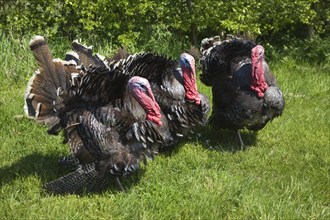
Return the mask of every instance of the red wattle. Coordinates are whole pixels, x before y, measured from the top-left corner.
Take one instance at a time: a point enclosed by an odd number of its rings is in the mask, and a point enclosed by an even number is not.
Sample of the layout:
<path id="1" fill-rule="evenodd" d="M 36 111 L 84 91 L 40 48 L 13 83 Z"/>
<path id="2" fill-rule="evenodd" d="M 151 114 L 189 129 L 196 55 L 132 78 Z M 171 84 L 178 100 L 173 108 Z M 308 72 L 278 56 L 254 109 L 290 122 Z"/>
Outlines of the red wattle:
<path id="1" fill-rule="evenodd" d="M 134 95 L 136 99 L 144 109 L 146 112 L 146 119 L 151 121 L 159 125 L 160 126 L 162 125 L 161 118 L 162 116 L 160 112 L 160 108 L 157 102 L 156 102 L 152 92 L 150 93 L 149 91 L 149 96 L 140 90 L 141 89 L 137 87 L 132 90 L 134 90 L 133 95 Z M 151 90 L 150 88 L 147 89 Z"/>
<path id="2" fill-rule="evenodd" d="M 258 97 L 264 97 L 264 91 L 268 90 L 268 85 L 265 81 L 264 76 L 264 71 L 262 61 L 263 63 L 264 52 L 264 48 L 260 45 L 256 45 L 252 50 L 251 56 L 252 68 L 251 72 L 252 76 L 252 80 L 251 83 L 250 88 L 257 93 Z"/>
<path id="3" fill-rule="evenodd" d="M 196 81 L 195 70 L 193 69 L 191 71 L 184 67 L 182 70 L 184 81 L 184 87 L 186 92 L 185 96 L 186 100 L 195 102 L 198 105 L 200 105 L 201 99 L 198 92 L 197 87 Z M 195 67 L 191 67 L 193 68 Z"/>

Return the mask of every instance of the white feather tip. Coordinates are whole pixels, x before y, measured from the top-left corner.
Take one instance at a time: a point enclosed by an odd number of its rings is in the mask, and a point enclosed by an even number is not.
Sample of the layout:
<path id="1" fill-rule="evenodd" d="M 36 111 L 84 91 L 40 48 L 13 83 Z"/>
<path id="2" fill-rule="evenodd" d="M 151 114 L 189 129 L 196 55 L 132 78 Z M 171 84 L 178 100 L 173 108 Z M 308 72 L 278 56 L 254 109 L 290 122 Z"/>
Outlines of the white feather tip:
<path id="1" fill-rule="evenodd" d="M 45 41 L 44 37 L 40 35 L 35 35 L 30 41 L 29 43 L 30 47 L 37 42 L 44 41 Z"/>

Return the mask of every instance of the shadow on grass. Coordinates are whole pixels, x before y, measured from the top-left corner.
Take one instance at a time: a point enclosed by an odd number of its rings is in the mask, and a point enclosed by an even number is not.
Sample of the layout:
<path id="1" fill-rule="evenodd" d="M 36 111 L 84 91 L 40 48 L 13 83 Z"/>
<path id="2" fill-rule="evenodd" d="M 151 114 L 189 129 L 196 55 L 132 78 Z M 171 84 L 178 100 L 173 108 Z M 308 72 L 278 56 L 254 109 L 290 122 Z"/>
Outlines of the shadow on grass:
<path id="1" fill-rule="evenodd" d="M 218 130 L 213 129 L 208 126 L 204 127 L 200 127 L 196 132 L 195 139 L 197 139 L 200 144 L 205 148 L 212 150 L 231 152 L 235 153 L 235 152 L 244 150 L 250 147 L 252 145 L 256 144 L 257 136 L 257 132 L 250 131 L 246 130 L 240 130 L 241 136 L 244 143 L 245 147 L 244 149 L 241 148 L 239 140 L 236 131 L 233 131 L 225 129 L 216 129 Z"/>
<path id="2" fill-rule="evenodd" d="M 49 182 L 67 174 L 75 170 L 71 167 L 58 165 L 58 160 L 63 157 L 57 154 L 44 155 L 40 153 L 33 153 L 26 156 L 9 166 L 0 167 L 0 175 L 1 179 L 0 184 L 0 188 L 7 184 L 9 184 L 17 179 L 22 178 L 33 175 L 38 176 L 41 180 L 42 184 Z M 129 176 L 121 177 L 121 181 L 126 191 L 135 185 L 136 185 L 145 172 L 143 168 Z M 75 194 L 83 195 L 87 195 L 93 193 L 100 193 L 106 190 L 110 190 L 114 193 L 122 192 L 117 185 L 114 179 L 109 180 L 108 185 L 104 189 L 96 191 L 89 192 L 85 192 L 87 191 L 77 193 Z"/>
<path id="3" fill-rule="evenodd" d="M 42 183 L 43 184 L 55 180 L 75 170 L 71 167 L 58 165 L 58 160 L 62 158 L 62 156 L 54 152 L 46 155 L 39 152 L 35 152 L 22 158 L 8 166 L 0 167 L 0 188 L 7 184 L 9 184 L 17 179 L 23 178 L 31 175 L 39 177 Z M 220 151 L 221 152 L 225 151 L 234 153 L 242 150 L 235 132 L 226 130 L 219 130 L 215 131 L 208 127 L 200 127 L 191 138 L 185 138 L 175 147 L 169 150 L 159 152 L 167 157 L 177 153 L 184 144 L 197 142 L 207 149 Z M 121 177 L 120 179 L 126 191 L 138 184 L 139 181 L 144 174 L 147 167 L 142 166 L 140 170 L 129 176 Z M 82 195 L 93 193 L 99 193 L 109 189 L 113 193 L 117 193 L 121 192 L 114 178 L 109 180 L 106 187 L 103 190 L 99 191 L 76 193 Z M 257 132 L 243 131 L 241 133 L 243 141 L 247 147 L 256 143 Z"/>
<path id="4" fill-rule="evenodd" d="M 208 126 L 203 127 L 199 127 L 194 134 L 182 139 L 179 144 L 178 144 L 172 148 L 160 151 L 160 153 L 166 156 L 170 156 L 179 152 L 180 148 L 187 143 L 197 143 L 201 144 L 205 148 L 211 150 L 216 150 L 222 152 L 230 152 L 234 153 L 240 151 L 248 149 L 252 145 L 256 144 L 257 136 L 257 132 L 246 130 L 242 130 L 240 131 L 245 147 L 244 149 L 241 148 L 239 140 L 236 131 L 233 131 L 225 129 L 214 130 Z"/>

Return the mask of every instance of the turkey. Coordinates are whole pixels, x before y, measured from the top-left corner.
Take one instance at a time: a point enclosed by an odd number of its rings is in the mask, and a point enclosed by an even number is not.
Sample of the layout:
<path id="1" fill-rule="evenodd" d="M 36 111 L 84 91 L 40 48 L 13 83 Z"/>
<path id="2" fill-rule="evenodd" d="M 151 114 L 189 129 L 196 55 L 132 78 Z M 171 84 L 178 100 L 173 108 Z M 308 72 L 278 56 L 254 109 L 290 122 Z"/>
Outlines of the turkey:
<path id="1" fill-rule="evenodd" d="M 139 161 L 146 161 L 146 157 L 153 159 L 154 148 L 155 148 L 164 141 L 166 133 L 161 131 L 166 125 L 166 121 L 159 111 L 159 107 L 154 101 L 148 81 L 140 77 L 133 77 L 128 81 L 127 88 L 127 92 L 123 100 L 124 103 L 130 103 L 120 108 L 112 105 L 98 106 L 83 103 L 74 107 L 76 108 L 66 112 L 67 120 L 67 125 L 66 130 L 72 155 L 78 159 L 78 168 L 73 172 L 49 183 L 45 184 L 45 189 L 49 192 L 58 194 L 71 193 L 78 193 L 83 190 L 94 191 L 98 191 L 104 188 L 112 177 L 123 176 L 127 175 L 139 168 Z M 119 187 L 123 189 L 119 181 Z"/>
<path id="2" fill-rule="evenodd" d="M 181 54 L 179 62 L 153 53 L 139 53 L 128 56 L 126 59 L 108 59 L 110 68 L 114 66 L 120 66 L 123 70 L 122 75 L 118 75 L 117 78 L 122 78 L 136 76 L 142 76 L 149 80 L 151 87 L 156 99 L 169 122 L 169 126 L 172 136 L 175 137 L 175 141 L 163 146 L 163 149 L 172 147 L 176 143 L 185 135 L 190 131 L 191 133 L 197 126 L 206 124 L 209 108 L 209 100 L 205 95 L 198 93 L 196 81 L 195 65 L 195 61 L 193 57 L 186 53 Z M 99 97 L 104 104 L 113 102 L 112 97 L 108 97 L 103 95 L 110 92 L 119 85 L 113 85 L 109 86 L 107 83 L 109 76 L 105 74 L 96 76 L 98 82 L 103 81 L 102 85 L 92 90 L 84 90 L 82 96 L 89 97 Z M 93 54 L 89 47 L 74 42 L 72 46 L 74 51 L 81 56 L 90 58 L 84 58 L 84 60 L 92 60 Z M 90 61 L 85 65 L 94 65 Z"/>
<path id="3" fill-rule="evenodd" d="M 147 158 L 151 158 L 161 145 L 172 140 L 168 127 L 167 121 L 154 97 L 148 80 L 139 76 L 116 78 L 123 70 L 118 66 L 109 67 L 99 59 L 95 60 L 102 63 L 86 68 L 76 66 L 80 59 L 72 52 L 77 61 L 63 61 L 59 59 L 53 59 L 48 46 L 44 38 L 36 35 L 30 42 L 30 47 L 38 63 L 39 68 L 28 84 L 25 96 L 25 111 L 28 116 L 33 118 L 37 121 L 48 125 L 52 133 L 59 132 L 63 127 L 70 147 L 71 155 L 63 161 L 70 163 L 70 157 L 76 166 L 76 170 L 60 178 L 45 184 L 45 188 L 47 192 L 56 194 L 77 193 L 84 191 L 94 191 L 102 190 L 108 183 L 111 178 L 115 178 L 121 189 L 123 189 L 118 178 L 129 174 L 138 169 L 141 161 L 145 162 Z M 97 76 L 107 75 L 107 85 L 119 85 L 120 91 L 111 90 L 111 93 L 104 94 L 112 101 L 103 105 L 99 96 L 88 97 L 87 91 L 96 90 L 100 85 Z M 78 74 L 78 85 L 75 85 L 74 76 Z"/>
<path id="4" fill-rule="evenodd" d="M 285 107 L 284 97 L 274 78 L 264 57 L 264 48 L 248 40 L 234 38 L 221 42 L 218 37 L 204 39 L 201 46 L 202 58 L 201 56 L 202 72 L 200 78 L 203 83 L 208 86 L 212 86 L 213 105 L 209 123 L 213 128 L 219 128 L 230 129 L 236 131 L 242 148 L 244 149 L 244 144 L 240 134 L 239 130 L 246 128 L 253 131 L 257 131 L 263 128 L 268 122 L 281 115 Z"/>

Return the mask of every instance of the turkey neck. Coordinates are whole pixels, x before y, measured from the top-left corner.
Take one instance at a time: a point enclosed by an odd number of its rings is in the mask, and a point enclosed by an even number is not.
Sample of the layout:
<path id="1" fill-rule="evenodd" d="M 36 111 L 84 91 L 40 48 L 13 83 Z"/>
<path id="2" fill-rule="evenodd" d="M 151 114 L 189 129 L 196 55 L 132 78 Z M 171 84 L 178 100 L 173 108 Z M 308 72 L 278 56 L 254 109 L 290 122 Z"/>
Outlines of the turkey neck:
<path id="1" fill-rule="evenodd" d="M 251 54 L 252 70 L 251 69 L 252 79 L 250 88 L 257 93 L 258 97 L 264 97 L 264 92 L 267 90 L 268 86 L 264 78 L 263 60 L 264 58 L 264 48 L 260 45 L 256 45 L 252 50 Z"/>
<path id="2" fill-rule="evenodd" d="M 191 60 L 188 65 L 181 62 L 181 68 L 184 81 L 184 86 L 186 94 L 185 95 L 186 100 L 194 102 L 198 105 L 200 105 L 201 100 L 197 89 L 196 77 L 195 70 L 195 64 L 194 60 Z"/>
<path id="3" fill-rule="evenodd" d="M 142 107 L 145 111 L 147 115 L 146 114 L 146 119 L 151 121 L 155 123 L 160 126 L 162 125 L 161 118 L 160 108 L 154 97 L 153 93 L 152 93 L 150 88 L 148 88 L 148 94 L 147 94 L 137 87 L 134 87 L 132 91 L 133 96 Z"/>

